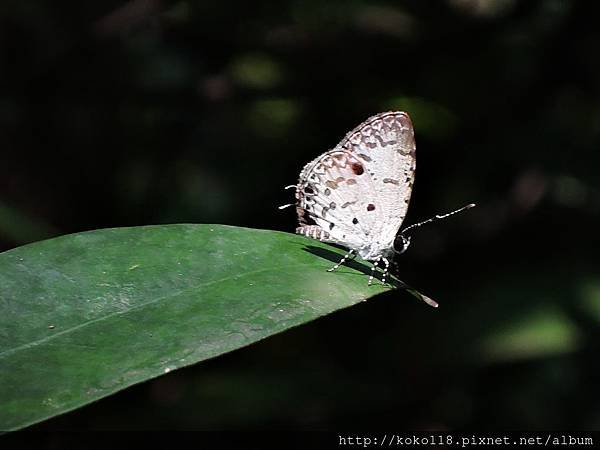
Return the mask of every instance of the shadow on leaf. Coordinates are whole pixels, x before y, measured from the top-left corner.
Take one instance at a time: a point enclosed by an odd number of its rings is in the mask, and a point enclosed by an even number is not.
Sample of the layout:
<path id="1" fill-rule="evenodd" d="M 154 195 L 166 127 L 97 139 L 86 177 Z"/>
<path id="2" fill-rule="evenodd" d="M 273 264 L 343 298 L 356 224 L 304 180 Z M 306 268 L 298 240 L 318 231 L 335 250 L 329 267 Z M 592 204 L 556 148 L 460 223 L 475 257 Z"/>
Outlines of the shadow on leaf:
<path id="1" fill-rule="evenodd" d="M 304 250 L 310 253 L 332 262 L 332 267 L 341 260 L 340 254 L 324 248 L 312 246 L 305 246 Z M 340 269 L 345 266 L 367 275 L 371 275 L 372 270 L 371 267 L 366 264 L 359 262 L 352 258 L 348 258 L 344 263 Z M 382 271 L 375 271 L 375 277 L 380 280 L 381 280 Z M 396 280 L 391 279 L 393 287 L 402 287 L 401 285 L 396 283 Z"/>
<path id="2" fill-rule="evenodd" d="M 437 308 L 438 306 L 437 302 L 408 285 L 390 274 L 386 281 L 390 285 L 396 289 L 401 289 L 405 290 L 420 300 L 423 301 L 433 307 Z M 327 249 L 308 245 L 304 247 L 305 251 L 332 262 L 332 267 L 339 262 L 341 258 L 340 254 Z M 366 275 L 370 275 L 372 271 L 371 267 L 364 264 L 353 259 L 347 259 L 343 265 L 362 273 Z M 381 281 L 382 273 L 381 271 L 375 270 L 374 277 Z"/>

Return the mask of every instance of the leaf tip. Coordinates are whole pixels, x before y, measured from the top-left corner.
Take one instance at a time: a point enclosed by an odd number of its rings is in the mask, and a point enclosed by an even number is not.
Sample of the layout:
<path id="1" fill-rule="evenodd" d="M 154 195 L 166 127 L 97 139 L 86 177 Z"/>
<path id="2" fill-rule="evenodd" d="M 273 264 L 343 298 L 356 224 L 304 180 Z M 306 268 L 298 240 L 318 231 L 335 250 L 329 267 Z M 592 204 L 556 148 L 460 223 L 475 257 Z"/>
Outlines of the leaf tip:
<path id="1" fill-rule="evenodd" d="M 425 296 L 426 295 L 421 294 L 421 297 L 423 301 L 434 308 L 438 308 L 439 306 L 439 304 L 434 300 L 429 297 Z"/>

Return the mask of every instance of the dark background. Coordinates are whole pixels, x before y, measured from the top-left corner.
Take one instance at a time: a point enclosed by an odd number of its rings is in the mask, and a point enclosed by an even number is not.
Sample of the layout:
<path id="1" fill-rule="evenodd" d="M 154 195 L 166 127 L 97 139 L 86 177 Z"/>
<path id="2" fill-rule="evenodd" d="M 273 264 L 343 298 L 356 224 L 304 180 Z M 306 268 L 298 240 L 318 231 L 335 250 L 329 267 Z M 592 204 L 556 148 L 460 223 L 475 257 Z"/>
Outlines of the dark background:
<path id="1" fill-rule="evenodd" d="M 0 250 L 49 237 L 99 228 L 178 222 L 217 223 L 290 231 L 295 227 L 294 211 L 276 209 L 294 196 L 282 186 L 295 183 L 303 164 L 335 145 L 345 133 L 374 113 L 394 109 L 409 111 L 416 129 L 418 171 L 407 224 L 476 201 L 478 208 L 416 232 L 411 249 L 398 259 L 400 278 L 438 300 L 442 306 L 436 311 L 405 293 L 391 293 L 216 359 L 159 378 L 40 425 L 36 429 L 422 429 L 600 429 L 600 277 L 597 252 L 600 217 L 600 4 L 582 1 L 457 0 L 438 1 L 233 1 L 205 2 L 153 0 L 66 2 L 7 0 L 0 7 Z"/>

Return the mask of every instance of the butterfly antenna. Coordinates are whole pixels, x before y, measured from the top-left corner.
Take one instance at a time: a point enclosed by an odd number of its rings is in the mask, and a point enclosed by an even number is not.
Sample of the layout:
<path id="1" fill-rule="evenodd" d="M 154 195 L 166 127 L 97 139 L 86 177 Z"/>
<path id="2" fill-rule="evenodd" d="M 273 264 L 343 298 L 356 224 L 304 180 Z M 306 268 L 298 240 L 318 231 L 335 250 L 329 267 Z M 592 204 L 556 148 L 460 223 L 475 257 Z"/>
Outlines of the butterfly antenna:
<path id="1" fill-rule="evenodd" d="M 282 210 L 288 208 L 288 207 L 296 205 L 296 203 L 290 203 L 288 204 L 282 205 L 277 208 L 280 210 Z M 289 185 L 284 187 L 284 190 L 287 190 L 298 187 L 296 186 L 298 185 Z"/>
<path id="2" fill-rule="evenodd" d="M 444 219 L 461 212 L 468 209 L 475 207 L 476 205 L 475 203 L 471 203 L 458 209 L 448 213 L 441 215 L 437 215 L 424 221 L 411 225 L 406 228 L 399 234 L 404 235 L 408 231 L 412 229 L 420 227 L 426 224 L 431 223 L 438 220 Z"/>

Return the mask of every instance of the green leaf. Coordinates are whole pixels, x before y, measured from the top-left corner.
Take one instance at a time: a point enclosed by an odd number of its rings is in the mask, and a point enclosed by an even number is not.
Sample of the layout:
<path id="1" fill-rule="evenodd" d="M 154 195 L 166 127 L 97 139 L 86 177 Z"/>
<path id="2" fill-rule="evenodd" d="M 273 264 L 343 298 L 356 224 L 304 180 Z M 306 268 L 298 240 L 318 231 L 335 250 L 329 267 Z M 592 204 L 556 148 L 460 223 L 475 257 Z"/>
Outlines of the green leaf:
<path id="1" fill-rule="evenodd" d="M 217 225 L 166 225 L 102 230 L 65 236 L 28 245 L 0 254 L 0 430 L 17 429 L 76 408 L 135 384 L 250 344 L 266 337 L 359 302 L 391 288 L 378 283 L 368 287 L 366 273 L 370 273 L 370 266 L 356 261 L 334 273 L 325 271 L 341 258 L 343 250 L 292 234 Z"/>

